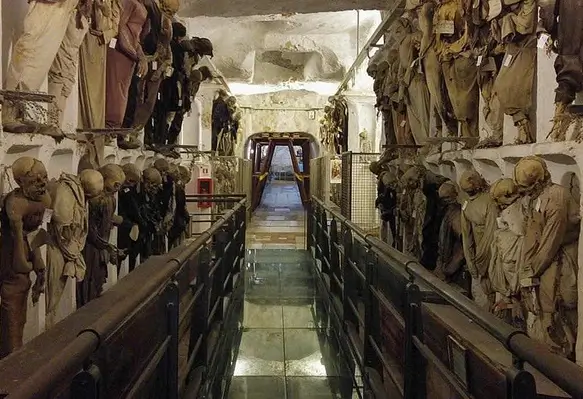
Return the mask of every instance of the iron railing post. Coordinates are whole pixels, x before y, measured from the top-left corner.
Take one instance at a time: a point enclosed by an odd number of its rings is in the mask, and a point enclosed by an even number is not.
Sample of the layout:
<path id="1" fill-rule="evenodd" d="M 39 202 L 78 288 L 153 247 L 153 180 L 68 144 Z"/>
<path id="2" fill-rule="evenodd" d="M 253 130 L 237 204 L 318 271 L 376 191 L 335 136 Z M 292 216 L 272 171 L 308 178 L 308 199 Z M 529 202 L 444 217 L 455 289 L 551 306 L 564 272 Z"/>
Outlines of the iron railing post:
<path id="1" fill-rule="evenodd" d="M 306 210 L 306 230 L 307 235 L 306 240 L 307 247 L 306 249 L 311 252 L 313 244 L 313 238 L 312 234 L 314 233 L 313 228 L 313 212 L 314 202 L 315 201 L 311 200 L 307 203 Z"/>
<path id="2" fill-rule="evenodd" d="M 538 397 L 537 393 L 535 380 L 531 373 L 523 370 L 511 369 L 506 370 L 507 390 L 507 398 L 512 399 L 534 399 Z"/>
<path id="3" fill-rule="evenodd" d="M 405 376 L 404 397 L 408 399 L 426 399 L 426 382 L 425 360 L 415 344 L 414 337 L 423 342 L 423 334 L 421 317 L 421 309 L 422 295 L 418 286 L 412 281 L 407 284 L 406 291 L 405 332 Z"/>
<path id="4" fill-rule="evenodd" d="M 338 235 L 338 225 L 336 219 L 333 217 L 331 221 L 330 230 L 329 244 L 330 262 L 330 286 L 332 293 L 337 295 L 341 295 L 341 288 L 338 284 L 336 280 L 341 281 L 341 277 L 340 258 L 339 250 L 337 246 L 339 244 Z"/>
<path id="5" fill-rule="evenodd" d="M 346 229 L 344 233 L 344 249 L 345 255 L 343 265 L 343 295 L 342 299 L 343 311 L 343 328 L 348 334 L 348 321 L 356 325 L 358 324 L 358 318 L 354 315 L 350 305 L 350 300 L 352 300 L 355 289 L 358 283 L 357 277 L 350 263 L 352 259 L 353 249 L 353 239 L 351 230 Z"/>
<path id="6" fill-rule="evenodd" d="M 327 218 L 326 211 L 323 207 L 321 210 L 320 217 L 321 227 L 320 244 L 322 252 L 322 259 L 323 257 L 322 266 L 322 272 L 330 275 L 330 269 L 329 265 L 330 261 L 329 238 L 327 233 L 328 231 L 328 223 Z"/>
<path id="7" fill-rule="evenodd" d="M 314 244 L 315 252 L 315 259 L 323 263 L 322 252 L 321 240 L 322 235 L 321 232 L 322 230 L 320 214 L 321 210 L 321 207 L 318 203 L 314 208 L 313 217 L 314 235 L 313 237 L 315 241 Z"/>
<path id="8" fill-rule="evenodd" d="M 199 274 L 197 277 L 198 283 L 194 288 L 196 293 L 200 286 L 201 292 L 200 299 L 194 303 L 191 315 L 190 337 L 188 354 L 189 358 L 197 344 L 198 339 L 202 339 L 201 344 L 196 354 L 196 358 L 193 363 L 192 369 L 187 371 L 190 372 L 200 366 L 207 367 L 208 349 L 205 341 L 208 330 L 208 326 L 210 287 L 209 271 L 211 259 L 211 252 L 206 246 L 201 249 L 199 257 Z"/>
<path id="9" fill-rule="evenodd" d="M 381 343 L 381 331 L 380 314 L 378 300 L 374 294 L 373 288 L 376 284 L 377 278 L 377 262 L 374 253 L 367 250 L 367 255 L 365 275 L 366 277 L 364 301 L 365 308 L 364 323 L 364 346 L 363 357 L 365 368 L 373 368 L 379 375 L 383 375 L 383 366 L 378 356 L 373 347 L 373 341 L 376 343 Z"/>
<path id="10" fill-rule="evenodd" d="M 71 383 L 70 396 L 71 399 L 99 399 L 100 397 L 101 373 L 99 367 L 93 364 L 87 364 L 82 371 L 76 374 Z"/>
<path id="11" fill-rule="evenodd" d="M 169 344 L 166 355 L 167 389 L 167 399 L 178 399 L 178 389 L 179 383 L 178 378 L 178 374 L 179 328 L 179 291 L 177 281 L 172 281 L 167 285 L 165 290 L 167 317 L 167 322 L 168 334 L 170 338 Z"/>

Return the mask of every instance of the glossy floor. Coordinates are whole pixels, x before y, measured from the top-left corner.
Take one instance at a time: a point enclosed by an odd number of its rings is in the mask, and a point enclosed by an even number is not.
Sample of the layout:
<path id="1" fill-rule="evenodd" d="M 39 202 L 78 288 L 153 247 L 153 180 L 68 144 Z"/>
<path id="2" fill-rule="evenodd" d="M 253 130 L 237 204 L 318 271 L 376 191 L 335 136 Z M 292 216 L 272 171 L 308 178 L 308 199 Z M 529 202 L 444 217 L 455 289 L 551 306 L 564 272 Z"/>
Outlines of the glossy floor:
<path id="1" fill-rule="evenodd" d="M 256 249 L 266 248 L 275 249 L 305 249 L 305 212 L 301 202 L 297 186 L 294 182 L 278 181 L 272 181 L 266 185 L 260 206 L 254 213 L 247 231 L 247 248 Z"/>
<path id="2" fill-rule="evenodd" d="M 305 249 L 304 212 L 298 197 L 293 197 L 295 186 L 288 184 L 267 185 L 263 206 L 257 210 L 248 229 L 245 280 L 245 298 L 242 336 L 228 398 L 233 399 L 315 399 L 356 398 L 348 372 L 339 354 L 338 344 L 328 326 L 327 318 L 317 292 L 312 258 Z M 287 239 L 290 235 L 294 240 Z"/>

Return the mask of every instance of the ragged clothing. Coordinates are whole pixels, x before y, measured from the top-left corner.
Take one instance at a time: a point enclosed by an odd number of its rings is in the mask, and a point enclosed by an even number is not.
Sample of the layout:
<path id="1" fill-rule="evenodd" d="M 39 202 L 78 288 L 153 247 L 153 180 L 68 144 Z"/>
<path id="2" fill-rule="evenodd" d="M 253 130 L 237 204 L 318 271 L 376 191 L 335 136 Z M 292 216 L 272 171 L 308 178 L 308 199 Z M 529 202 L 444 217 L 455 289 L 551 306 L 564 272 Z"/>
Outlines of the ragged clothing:
<path id="1" fill-rule="evenodd" d="M 23 333 L 27 318 L 27 313 L 29 292 L 32 284 L 29 272 L 15 270 L 14 264 L 16 239 L 13 235 L 11 223 L 7 213 L 6 204 L 15 196 L 24 198 L 20 188 L 7 195 L 3 202 L 0 212 L 0 226 L 1 230 L 0 247 L 0 360 L 23 345 Z M 42 223 L 46 207 L 40 203 L 35 203 L 28 201 L 29 205 L 35 209 L 23 217 L 24 247 L 26 261 L 32 263 L 32 270 L 37 271 L 44 270 L 45 266 L 39 251 L 32 248 L 27 238 L 28 234 L 38 230 Z"/>
<path id="2" fill-rule="evenodd" d="M 438 254 L 437 263 L 435 274 L 444 277 L 445 281 L 453 283 L 465 290 L 469 292 L 470 288 L 466 278 L 467 272 L 465 266 L 465 261 L 462 242 L 461 219 L 461 206 L 458 202 L 447 205 L 444 216 L 441 223 L 439 234 Z"/>
<path id="3" fill-rule="evenodd" d="M 569 104 L 575 100 L 575 94 L 583 89 L 583 23 L 583 0 L 548 0 L 541 4 L 540 16 L 543 26 L 554 41 L 557 57 L 555 61 L 555 68 L 558 86 L 556 90 L 555 103 Z"/>
<path id="4" fill-rule="evenodd" d="M 488 269 L 488 275 L 491 281 L 492 287 L 496 292 L 508 298 L 515 296 L 519 293 L 519 277 L 518 268 L 523 241 L 525 233 L 524 228 L 524 219 L 522 213 L 522 206 L 519 200 L 502 211 L 497 219 L 497 226 L 491 246 L 491 254 L 490 263 Z"/>
<path id="5" fill-rule="evenodd" d="M 473 196 L 462 205 L 462 212 L 461 221 L 464 251 L 468 268 L 472 277 L 486 276 L 490 262 L 491 254 L 491 246 L 496 228 L 496 218 L 498 214 L 498 209 L 488 192 L 483 192 Z"/>
<path id="6" fill-rule="evenodd" d="M 407 118 L 414 140 L 417 145 L 424 145 L 429 135 L 430 127 L 430 121 L 429 117 L 430 109 L 430 96 L 425 79 L 422 74 L 419 57 L 420 31 L 406 35 L 399 48 L 400 63 L 399 76 L 399 101 L 405 103 L 407 108 Z"/>
<path id="7" fill-rule="evenodd" d="M 457 57 L 462 53 L 469 50 L 470 42 L 473 31 L 473 27 L 469 22 L 469 7 L 472 3 L 462 0 L 444 0 L 438 5 L 434 15 L 434 19 L 433 23 L 435 31 L 435 49 L 441 61 L 446 61 Z"/>
<path id="8" fill-rule="evenodd" d="M 559 185 L 549 183 L 538 196 L 525 197 L 523 210 L 525 217 L 525 235 L 523 248 L 521 253 L 520 282 L 525 310 L 529 315 L 527 326 L 530 335 L 547 343 L 553 351 L 569 357 L 573 354 L 577 330 L 577 298 L 578 242 L 580 219 L 578 206 L 567 189 Z"/>
<path id="9" fill-rule="evenodd" d="M 54 258 L 53 266 L 62 270 L 62 277 L 75 277 L 77 281 L 82 281 L 85 275 L 86 266 L 81 251 L 85 246 L 88 230 L 88 207 L 85 200 L 85 195 L 78 177 L 70 174 L 63 174 L 59 180 L 53 196 L 53 213 L 51 221 L 48 227 L 51 238 L 49 246 L 59 250 L 62 254 L 62 259 L 67 263 L 60 265 L 61 259 Z"/>
<path id="10" fill-rule="evenodd" d="M 169 247 L 172 248 L 179 245 L 185 237 L 190 226 L 190 215 L 186 203 L 186 197 L 184 185 L 176 184 L 175 189 L 175 212 L 172 226 L 168 234 Z"/>
<path id="11" fill-rule="evenodd" d="M 83 253 L 86 265 L 86 275 L 84 280 L 77 285 L 77 306 L 80 307 L 101 295 L 103 286 L 106 281 L 108 273 L 107 267 L 110 262 L 110 252 L 111 246 L 109 242 L 111 231 L 113 227 L 113 218 L 116 207 L 116 203 L 115 196 L 104 194 L 98 197 L 92 198 L 89 202 L 89 226 L 86 243 Z"/>
<path id="12" fill-rule="evenodd" d="M 86 265 L 82 252 L 85 246 L 88 230 L 88 209 L 83 189 L 78 177 L 70 174 L 63 174 L 51 192 L 53 203 L 53 215 L 48 228 L 50 239 L 47 249 L 47 323 L 51 325 L 55 324 L 58 305 L 63 294 L 65 287 L 68 278 L 75 278 L 78 283 L 85 279 Z"/>
<path id="13" fill-rule="evenodd" d="M 490 264 L 491 254 L 491 244 L 493 240 L 496 227 L 496 220 L 499 210 L 488 192 L 483 192 L 476 195 L 471 196 L 469 200 L 463 203 L 461 220 L 463 245 L 466 262 L 469 272 L 472 277 L 472 295 L 474 300 L 482 307 L 489 311 L 493 303 L 493 293 L 488 275 L 488 268 Z"/>

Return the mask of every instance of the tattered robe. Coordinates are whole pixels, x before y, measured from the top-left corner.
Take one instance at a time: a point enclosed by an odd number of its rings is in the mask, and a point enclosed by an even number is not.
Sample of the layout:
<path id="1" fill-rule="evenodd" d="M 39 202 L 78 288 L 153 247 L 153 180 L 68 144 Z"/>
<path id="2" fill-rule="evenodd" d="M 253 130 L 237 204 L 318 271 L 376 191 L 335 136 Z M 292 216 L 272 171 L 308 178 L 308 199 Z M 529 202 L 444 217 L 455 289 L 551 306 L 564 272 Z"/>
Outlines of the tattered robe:
<path id="1" fill-rule="evenodd" d="M 439 233 L 439 238 L 437 264 L 435 271 L 436 274 L 445 277 L 445 281 L 455 284 L 468 292 L 470 288 L 466 281 L 465 262 L 462 240 L 461 221 L 461 206 L 458 202 L 447 205 L 444 216 L 441 222 Z"/>
<path id="2" fill-rule="evenodd" d="M 488 192 L 483 192 L 471 197 L 462 206 L 462 214 L 461 218 L 462 234 L 464 252 L 468 269 L 472 278 L 472 291 L 473 299 L 481 306 L 490 311 L 492 298 L 487 297 L 492 294 L 488 273 L 488 268 L 490 264 L 491 254 L 491 244 L 493 241 L 496 228 L 496 220 L 498 213 L 498 208 Z"/>
<path id="3" fill-rule="evenodd" d="M 567 188 L 554 184 L 549 184 L 538 197 L 526 197 L 524 210 L 526 218 L 524 243 L 521 254 L 520 280 L 525 308 L 529 314 L 527 318 L 527 330 L 530 335 L 547 343 L 553 350 L 566 356 L 572 356 L 577 330 L 577 299 L 578 245 L 580 219 L 579 208 Z M 540 285 L 529 286 L 528 281 L 532 278 L 539 279 Z M 539 298 L 533 298 L 534 293 Z"/>
<path id="4" fill-rule="evenodd" d="M 418 51 L 415 49 L 416 33 L 410 33 L 403 40 L 399 48 L 400 63 L 399 78 L 400 87 L 399 90 L 399 98 L 406 104 L 407 110 L 407 118 L 415 144 L 420 145 L 424 145 L 429 135 L 430 127 L 430 96 L 425 79 L 419 68 Z"/>
<path id="5" fill-rule="evenodd" d="M 64 173 L 57 183 L 55 188 L 51 193 L 53 204 L 53 213 L 51 222 L 48 226 L 50 240 L 47 249 L 47 277 L 46 281 L 47 287 L 46 305 L 47 313 L 47 325 L 50 326 L 56 323 L 57 310 L 68 278 L 75 278 L 77 282 L 82 282 L 85 276 L 86 268 L 85 260 L 82 255 L 82 251 L 85 246 L 88 230 L 88 207 L 85 200 L 85 195 L 78 177 Z"/>
<path id="6" fill-rule="evenodd" d="M 86 264 L 86 275 L 84 280 L 77 284 L 77 306 L 80 307 L 101 295 L 104 283 L 106 282 L 108 272 L 107 268 L 110 260 L 110 255 L 109 250 L 110 246 L 109 242 L 111 231 L 113 227 L 113 218 L 116 207 L 116 201 L 113 195 L 104 194 L 89 201 L 89 226 L 86 244 L 83 250 L 83 254 Z"/>
<path id="7" fill-rule="evenodd" d="M 502 211 L 497 219 L 497 227 L 491 247 L 491 255 L 488 273 L 492 288 L 496 295 L 496 306 L 495 315 L 518 328 L 524 329 L 524 315 L 520 308 L 518 300 L 520 291 L 518 270 L 521 252 L 524 239 L 524 217 L 522 213 L 522 203 L 517 201 Z"/>

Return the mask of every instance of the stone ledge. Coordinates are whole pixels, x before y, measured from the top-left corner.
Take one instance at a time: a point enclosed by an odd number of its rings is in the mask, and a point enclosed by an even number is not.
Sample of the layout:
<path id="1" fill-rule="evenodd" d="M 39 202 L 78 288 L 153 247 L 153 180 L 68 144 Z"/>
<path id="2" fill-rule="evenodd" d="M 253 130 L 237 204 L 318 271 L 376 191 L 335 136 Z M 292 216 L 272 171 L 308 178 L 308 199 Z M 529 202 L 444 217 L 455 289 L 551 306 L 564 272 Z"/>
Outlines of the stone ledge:
<path id="1" fill-rule="evenodd" d="M 550 142 L 516 145 L 507 145 L 496 148 L 472 149 L 462 150 L 446 151 L 439 154 L 432 154 L 426 158 L 426 162 L 437 165 L 445 161 L 468 161 L 485 159 L 488 160 L 497 160 L 512 161 L 530 155 L 538 155 L 544 157 L 555 155 L 560 155 L 575 160 L 583 154 L 583 144 L 575 141 L 567 141 L 563 142 Z"/>

